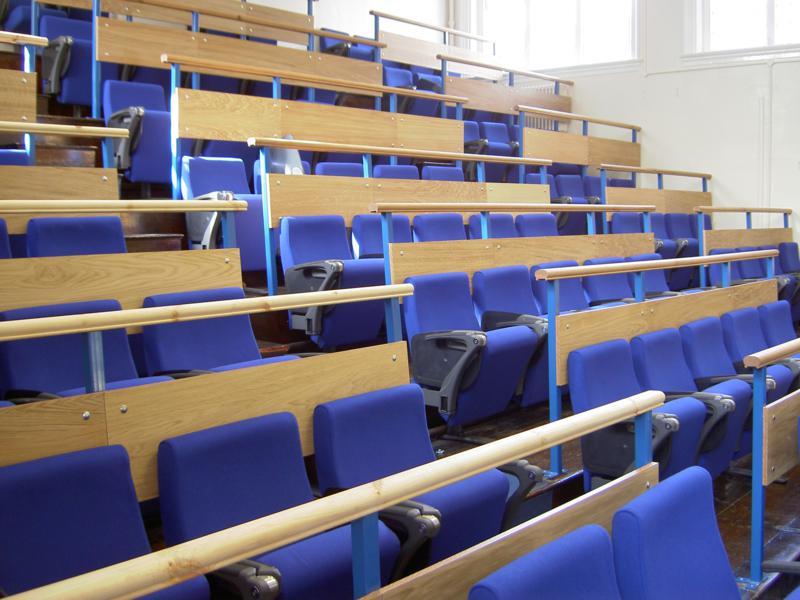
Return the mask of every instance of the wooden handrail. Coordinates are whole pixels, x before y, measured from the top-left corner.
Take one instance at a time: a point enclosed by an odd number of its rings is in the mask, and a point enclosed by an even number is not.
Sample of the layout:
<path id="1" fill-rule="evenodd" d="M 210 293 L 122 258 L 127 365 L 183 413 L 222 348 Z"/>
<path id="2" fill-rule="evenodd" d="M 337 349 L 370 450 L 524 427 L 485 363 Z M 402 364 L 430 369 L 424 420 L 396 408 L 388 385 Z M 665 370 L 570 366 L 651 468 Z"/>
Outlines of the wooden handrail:
<path id="1" fill-rule="evenodd" d="M 252 75 L 262 77 L 277 77 L 290 81 L 308 84 L 327 85 L 342 89 L 360 91 L 378 94 L 395 94 L 403 96 L 438 100 L 456 103 L 466 103 L 469 99 L 464 97 L 444 94 L 435 94 L 417 90 L 350 81 L 345 81 L 334 78 L 264 67 L 245 65 L 234 65 L 222 61 L 199 59 L 184 55 L 177 55 L 161 54 L 161 62 L 165 64 L 179 64 L 183 66 L 208 69 L 242 75 Z"/>
<path id="2" fill-rule="evenodd" d="M 745 356 L 743 363 L 745 367 L 752 368 L 762 368 L 782 360 L 792 358 L 800 353 L 800 339 L 796 339 L 774 346 L 753 354 Z"/>
<path id="3" fill-rule="evenodd" d="M 386 147 L 314 141 L 310 140 L 294 140 L 279 138 L 250 137 L 247 141 L 249 147 L 270 147 L 325 152 L 338 152 L 437 159 L 449 161 L 469 161 L 489 163 L 540 166 L 551 166 L 553 161 L 537 158 L 524 158 L 489 155 L 460 153 L 428 150 L 412 149 L 401 147 Z"/>
<path id="4" fill-rule="evenodd" d="M 650 174 L 655 174 L 681 176 L 708 179 L 712 179 L 712 175 L 708 173 L 695 172 L 642 167 L 610 164 L 601 164 L 599 168 L 609 171 L 620 172 L 628 172 Z"/>
<path id="5" fill-rule="evenodd" d="M 599 118 L 573 113 L 542 108 L 523 105 L 519 105 L 514 108 L 521 113 L 536 114 L 554 118 L 559 120 L 582 121 L 640 131 L 642 130 L 641 126 Z"/>
<path id="6" fill-rule="evenodd" d="M 0 43 L 3 43 L 17 45 L 29 45 L 41 47 L 47 47 L 49 43 L 48 39 L 44 37 L 29 35 L 6 31 L 0 31 Z"/>
<path id="7" fill-rule="evenodd" d="M 35 123 L 8 121 L 0 121 L 0 133 L 26 133 L 42 135 L 63 135 L 73 137 L 93 137 L 116 138 L 128 138 L 129 134 L 128 129 L 103 127 L 70 125 L 42 123 Z"/>
<path id="8" fill-rule="evenodd" d="M 115 213 L 182 213 L 205 212 L 235 212 L 246 211 L 248 207 L 248 202 L 233 200 L 233 194 L 225 194 L 230 199 L 205 201 L 197 200 L 0 200 L 0 214 L 21 214 L 100 213 L 104 212 Z"/>
<path id="9" fill-rule="evenodd" d="M 495 43 L 494 40 L 475 34 L 446 27 L 430 24 L 404 17 L 390 14 L 374 10 L 370 10 L 369 15 L 374 16 L 421 27 L 440 32 L 489 43 Z"/>
<path id="10" fill-rule="evenodd" d="M 692 210 L 696 213 L 766 213 L 789 214 L 793 214 L 793 209 L 789 208 L 741 207 L 726 207 L 704 206 L 697 206 Z"/>
<path id="11" fill-rule="evenodd" d="M 396 504 L 496 467 L 531 455 L 657 408 L 664 403 L 665 395 L 658 391 L 648 391 L 577 414 L 365 484 L 175 546 L 14 596 L 18 600 L 96 600 L 133 598 L 159 590 L 241 560 L 255 556 L 348 523 Z"/>
<path id="12" fill-rule="evenodd" d="M 651 205 L 582 205 L 538 203 L 507 203 L 486 202 L 482 203 L 377 203 L 369 206 L 369 210 L 373 213 L 431 213 L 454 212 L 460 213 L 489 212 L 540 213 L 561 212 L 590 212 L 594 213 L 611 212 L 655 212 L 657 206 Z"/>
<path id="13" fill-rule="evenodd" d="M 581 266 L 538 269 L 535 274 L 536 279 L 549 281 L 599 275 L 626 273 L 707 265 L 774 257 L 779 255 L 778 250 L 760 250 L 747 252 L 722 254 L 676 259 L 666 259 Z"/>
<path id="14" fill-rule="evenodd" d="M 241 299 L 206 302 L 189 304 L 59 316 L 0 322 L 0 342 L 135 327 L 192 321 L 200 319 L 282 311 L 312 306 L 324 306 L 405 297 L 413 294 L 413 285 L 409 284 L 374 286 Z"/>
<path id="15" fill-rule="evenodd" d="M 566 85 L 574 85 L 574 81 L 560 78 L 545 74 L 492 63 L 479 61 L 472 59 L 446 54 L 438 54 L 435 58 L 441 60 L 499 71 L 502 71 L 558 83 Z"/>

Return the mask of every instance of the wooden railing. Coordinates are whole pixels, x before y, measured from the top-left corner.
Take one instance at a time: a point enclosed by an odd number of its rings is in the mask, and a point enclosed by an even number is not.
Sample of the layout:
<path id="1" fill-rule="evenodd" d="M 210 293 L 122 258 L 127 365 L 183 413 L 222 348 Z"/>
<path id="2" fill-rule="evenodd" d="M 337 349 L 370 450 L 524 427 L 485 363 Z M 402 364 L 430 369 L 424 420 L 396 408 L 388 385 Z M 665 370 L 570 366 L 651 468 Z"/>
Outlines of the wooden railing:
<path id="1" fill-rule="evenodd" d="M 181 201 L 171 200 L 0 200 L 0 214 L 35 214 L 116 213 L 170 213 L 247 211 L 248 206 L 247 202 L 233 200 L 233 195 L 226 193 L 228 199 L 203 201 L 197 200 L 185 200 Z"/>
<path id="2" fill-rule="evenodd" d="M 763 213 L 786 214 L 793 214 L 793 208 L 754 207 L 726 207 L 704 206 L 699 206 L 694 208 L 694 213 Z"/>
<path id="3" fill-rule="evenodd" d="M 488 43 L 495 44 L 494 40 L 475 34 L 451 28 L 431 24 L 400 16 L 394 15 L 379 11 L 374 10 L 370 10 L 369 14 L 373 16 L 416 26 L 439 32 Z"/>
<path id="4" fill-rule="evenodd" d="M 570 121 L 579 121 L 604 125 L 628 129 L 635 131 L 641 131 L 641 126 L 616 121 L 567 112 L 529 106 L 520 105 L 515 108 L 522 114 L 533 114 L 542 116 L 557 120 Z"/>
<path id="5" fill-rule="evenodd" d="M 625 420 L 638 417 L 664 404 L 665 397 L 662 392 L 648 391 L 597 408 L 393 475 L 163 550 L 14 596 L 19 599 L 99 600 L 109 598 L 132 598 L 156 591 L 244 559 L 256 556 L 356 520 L 406 500 L 566 442 Z"/>
<path id="6" fill-rule="evenodd" d="M 129 134 L 128 129 L 117 128 L 41 123 L 15 122 L 8 121 L 0 121 L 0 133 L 20 133 L 42 135 L 61 135 L 73 137 L 93 137 L 116 138 L 128 138 Z"/>
<path id="7" fill-rule="evenodd" d="M 440 54 L 436 56 L 440 61 L 451 62 L 483 68 L 496 71 L 500 71 L 516 75 L 519 75 L 570 86 L 574 85 L 574 81 L 561 78 L 541 73 L 499 64 L 479 61 L 471 59 L 448 54 Z"/>
<path id="8" fill-rule="evenodd" d="M 488 202 L 489 203 L 378 203 L 370 206 L 370 212 L 377 213 L 433 213 L 452 212 L 461 213 L 490 212 L 534 213 L 568 212 L 585 213 L 624 212 L 650 213 L 655 211 L 656 207 L 652 205 L 583 205 L 538 203 L 540 204 Z"/>
<path id="9" fill-rule="evenodd" d="M 636 173 L 662 175 L 680 176 L 693 178 L 712 179 L 712 175 L 708 173 L 686 171 L 680 170 L 663 169 L 642 167 L 626 165 L 608 164 L 601 164 L 599 168 L 607 171 Z"/>
<path id="10" fill-rule="evenodd" d="M 43 47 L 47 47 L 49 43 L 48 39 L 44 37 L 15 33 L 16 32 L 0 31 L 0 43 L 3 43 L 17 45 L 25 45 Z"/>

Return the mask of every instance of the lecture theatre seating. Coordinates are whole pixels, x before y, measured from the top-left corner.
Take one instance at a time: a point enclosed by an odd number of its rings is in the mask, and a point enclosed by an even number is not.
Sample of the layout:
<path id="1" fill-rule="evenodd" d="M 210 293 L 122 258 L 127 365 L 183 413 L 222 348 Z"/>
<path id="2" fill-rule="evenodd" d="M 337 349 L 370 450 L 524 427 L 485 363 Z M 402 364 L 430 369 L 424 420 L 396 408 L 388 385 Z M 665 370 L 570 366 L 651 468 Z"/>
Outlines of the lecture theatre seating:
<path id="1" fill-rule="evenodd" d="M 30 219 L 27 228 L 27 253 L 29 257 L 63 256 L 93 254 L 113 254 L 126 252 L 126 246 L 122 223 L 119 217 L 94 216 L 96 217 L 46 217 Z"/>

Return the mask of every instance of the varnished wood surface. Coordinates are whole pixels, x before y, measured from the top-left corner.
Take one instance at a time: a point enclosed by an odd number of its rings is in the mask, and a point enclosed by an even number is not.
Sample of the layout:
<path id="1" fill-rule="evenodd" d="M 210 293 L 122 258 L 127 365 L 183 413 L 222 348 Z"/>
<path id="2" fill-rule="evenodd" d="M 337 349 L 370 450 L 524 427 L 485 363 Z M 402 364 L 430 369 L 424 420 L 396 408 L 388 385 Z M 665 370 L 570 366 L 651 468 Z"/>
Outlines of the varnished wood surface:
<path id="1" fill-rule="evenodd" d="M 697 172 L 678 170 L 643 167 L 632 165 L 610 164 L 601 164 L 600 167 L 608 171 L 642 173 L 680 176 L 698 178 L 711 179 L 712 175 L 708 173 Z"/>
<path id="2" fill-rule="evenodd" d="M 773 364 L 777 361 L 790 358 L 795 355 L 800 353 L 800 339 L 794 339 L 779 345 L 771 347 L 749 355 L 744 358 L 743 362 L 746 367 L 759 368 Z"/>
<path id="3" fill-rule="evenodd" d="M 785 476 L 788 471 L 798 464 L 798 420 L 800 416 L 800 391 L 796 391 L 764 407 L 763 428 L 764 445 L 762 483 L 766 486 Z"/>
<path id="4" fill-rule="evenodd" d="M 654 204 L 657 208 L 657 212 L 664 213 L 693 213 L 696 206 L 712 203 L 712 196 L 710 192 L 691 191 L 668 189 L 644 188 L 628 188 L 608 186 L 606 190 L 606 199 L 609 204 Z"/>
<path id="5" fill-rule="evenodd" d="M 712 249 L 749 247 L 754 246 L 777 245 L 793 241 L 793 231 L 789 228 L 760 228 L 758 229 L 723 229 L 705 230 L 704 235 L 704 243 L 703 248 L 705 253 L 709 253 Z"/>
<path id="6" fill-rule="evenodd" d="M 574 81 L 561 78 L 512 66 L 498 64 L 489 60 L 485 62 L 463 57 L 453 54 L 439 54 L 436 58 L 440 60 L 489 69 L 539 79 L 544 81 L 557 82 L 563 85 L 574 86 Z"/>
<path id="7" fill-rule="evenodd" d="M 27 73 L 17 70 L 1 69 L 0 74 L 0 121 L 21 122 L 32 123 L 36 121 L 36 109 L 37 77 L 36 73 Z"/>
<path id="8" fill-rule="evenodd" d="M 369 15 L 417 26 L 431 30 L 437 31 L 454 35 L 461 37 L 491 43 L 495 42 L 489 38 L 465 31 L 441 26 L 420 21 L 406 17 L 395 15 L 380 11 L 374 10 L 370 10 Z"/>
<path id="9" fill-rule="evenodd" d="M 19 45 L 30 45 L 40 47 L 47 47 L 49 42 L 47 38 L 40 36 L 36 36 L 30 35 L 7 31 L 0 31 L 0 43 Z"/>
<path id="10" fill-rule="evenodd" d="M 512 115 L 517 114 L 516 107 L 521 103 L 533 103 L 553 110 L 568 110 L 571 106 L 571 100 L 569 96 L 557 95 L 533 88 L 510 87 L 501 82 L 483 79 L 462 77 L 454 77 L 448 76 L 445 89 L 449 93 L 467 97 L 464 108 L 494 112 Z"/>
<path id="11" fill-rule="evenodd" d="M 766 213 L 793 214 L 793 208 L 762 207 L 735 207 L 729 206 L 725 207 L 721 206 L 698 206 L 694 208 L 693 212 L 698 213 Z"/>
<path id="12" fill-rule="evenodd" d="M 558 120 L 569 121 L 584 121 L 593 123 L 634 130 L 641 131 L 641 126 L 616 121 L 595 117 L 573 113 L 566 111 L 557 111 L 534 106 L 518 105 L 514 108 L 520 113 L 531 114 L 548 117 Z"/>
<path id="13" fill-rule="evenodd" d="M 124 138 L 128 138 L 129 133 L 127 129 L 119 128 L 101 127 L 47 123 L 41 123 L 22 121 L 0 121 L 0 133 L 28 133 L 42 135 L 60 135 L 72 137 L 83 137 Z M 30 75 L 26 73 L 23 75 Z"/>
<path id="14" fill-rule="evenodd" d="M 38 200 L 61 199 L 79 200 L 87 198 L 110 200 L 118 199 L 117 173 L 115 169 L 108 169 L 77 167 L 0 166 L 0 200 Z"/>

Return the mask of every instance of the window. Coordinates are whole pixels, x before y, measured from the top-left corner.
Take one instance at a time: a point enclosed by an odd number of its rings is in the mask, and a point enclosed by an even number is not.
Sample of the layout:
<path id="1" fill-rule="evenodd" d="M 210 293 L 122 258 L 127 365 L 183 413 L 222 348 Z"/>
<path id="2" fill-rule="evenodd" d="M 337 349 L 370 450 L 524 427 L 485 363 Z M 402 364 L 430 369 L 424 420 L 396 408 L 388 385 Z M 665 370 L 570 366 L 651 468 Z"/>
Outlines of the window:
<path id="1" fill-rule="evenodd" d="M 695 52 L 726 51 L 796 44 L 800 43 L 800 0 L 738 0 L 734 2 L 727 0 L 696 0 Z"/>
<path id="2" fill-rule="evenodd" d="M 498 56 L 532 68 L 547 68 L 631 60 L 637 57 L 636 38 L 636 0 L 478 0 L 483 29 L 482 34 L 497 41 Z"/>

